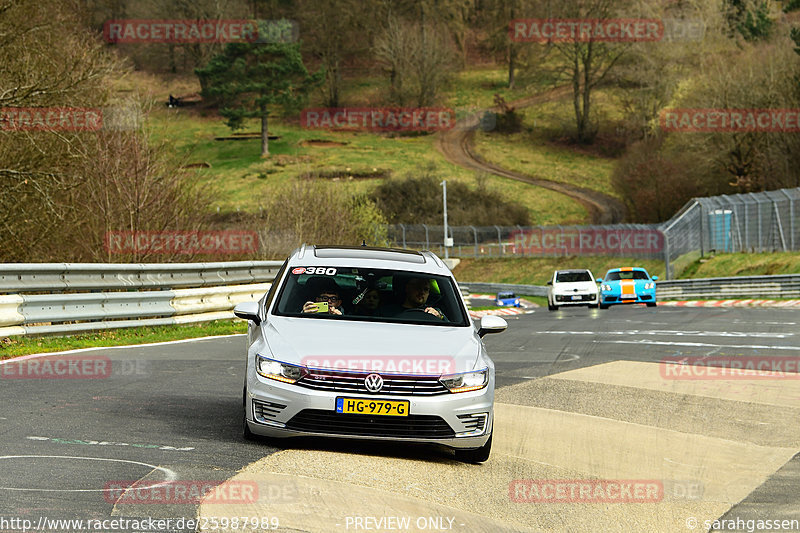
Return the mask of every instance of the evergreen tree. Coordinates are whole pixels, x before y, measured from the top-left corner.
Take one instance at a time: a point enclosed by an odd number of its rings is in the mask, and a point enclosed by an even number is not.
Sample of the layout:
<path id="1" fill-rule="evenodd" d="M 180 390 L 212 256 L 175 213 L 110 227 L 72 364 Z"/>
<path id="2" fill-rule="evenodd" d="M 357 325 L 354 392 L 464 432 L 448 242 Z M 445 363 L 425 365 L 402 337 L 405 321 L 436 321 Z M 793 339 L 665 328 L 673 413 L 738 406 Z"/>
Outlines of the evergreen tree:
<path id="1" fill-rule="evenodd" d="M 269 156 L 268 139 L 268 119 L 271 106 L 281 106 L 286 113 L 298 109 L 305 101 L 309 91 L 320 84 L 324 75 L 323 70 L 310 75 L 302 61 L 299 43 L 269 42 L 229 43 L 222 53 L 212 58 L 206 67 L 194 70 L 201 80 L 203 98 L 214 99 L 220 103 L 220 114 L 227 119 L 227 125 L 232 129 L 240 129 L 245 118 L 261 118 L 262 157 Z"/>

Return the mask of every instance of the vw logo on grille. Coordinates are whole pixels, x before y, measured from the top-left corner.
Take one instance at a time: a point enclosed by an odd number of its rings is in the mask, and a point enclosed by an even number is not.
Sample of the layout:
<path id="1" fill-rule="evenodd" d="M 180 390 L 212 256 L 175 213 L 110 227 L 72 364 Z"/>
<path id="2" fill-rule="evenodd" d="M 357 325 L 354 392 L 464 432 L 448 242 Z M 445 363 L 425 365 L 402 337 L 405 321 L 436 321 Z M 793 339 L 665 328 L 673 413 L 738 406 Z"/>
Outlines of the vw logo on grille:
<path id="1" fill-rule="evenodd" d="M 366 389 L 370 392 L 379 392 L 383 387 L 384 382 L 382 378 L 379 374 L 372 374 L 368 375 L 365 379 L 365 385 Z"/>

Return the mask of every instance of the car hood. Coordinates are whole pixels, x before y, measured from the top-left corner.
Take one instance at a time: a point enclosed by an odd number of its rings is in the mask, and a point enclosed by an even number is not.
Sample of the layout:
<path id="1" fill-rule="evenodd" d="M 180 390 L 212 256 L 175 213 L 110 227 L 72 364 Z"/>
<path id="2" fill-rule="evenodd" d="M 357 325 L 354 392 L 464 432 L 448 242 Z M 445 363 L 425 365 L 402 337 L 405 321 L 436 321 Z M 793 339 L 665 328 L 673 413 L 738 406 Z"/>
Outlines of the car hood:
<path id="1" fill-rule="evenodd" d="M 266 341 L 272 357 L 282 361 L 311 367 L 404 373 L 437 374 L 469 371 L 474 369 L 481 349 L 481 344 L 473 327 L 450 327 L 366 322 L 272 316 L 263 326 Z"/>
<path id="2" fill-rule="evenodd" d="M 614 285 L 618 285 L 627 284 L 627 285 L 634 284 L 646 284 L 652 281 L 648 279 L 623 279 L 625 280 L 620 280 L 604 281 L 604 284 Z"/>
<path id="3" fill-rule="evenodd" d="M 586 281 L 584 282 L 573 282 L 559 283 L 554 286 L 554 292 L 562 293 L 567 292 L 574 292 L 576 289 L 580 292 L 597 292 L 597 284 L 593 281 Z"/>

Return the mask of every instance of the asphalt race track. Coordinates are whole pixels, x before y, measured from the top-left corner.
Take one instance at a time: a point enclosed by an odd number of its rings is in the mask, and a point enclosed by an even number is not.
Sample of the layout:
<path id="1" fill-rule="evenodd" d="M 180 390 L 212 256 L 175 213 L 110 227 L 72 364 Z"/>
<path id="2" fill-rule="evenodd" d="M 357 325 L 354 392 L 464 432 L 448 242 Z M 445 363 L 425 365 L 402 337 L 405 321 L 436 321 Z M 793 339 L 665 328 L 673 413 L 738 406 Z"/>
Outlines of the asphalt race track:
<path id="1" fill-rule="evenodd" d="M 600 311 L 580 308 L 507 317 L 509 331 L 485 338 L 497 368 L 496 418 L 492 456 L 484 465 L 457 464 L 448 451 L 424 446 L 315 440 L 245 442 L 240 435 L 245 336 L 238 336 L 138 347 L 85 351 L 58 356 L 83 365 L 80 379 L 40 379 L 47 358 L 4 361 L 0 368 L 0 533 L 28 529 L 44 531 L 251 531 L 461 531 L 746 531 L 747 521 L 800 520 L 800 385 L 795 364 L 800 356 L 800 311 L 787 309 L 628 307 Z M 708 370 L 689 379 L 663 360 L 687 362 L 732 358 L 744 361 L 769 361 L 795 365 L 792 373 L 727 376 Z M 114 499 L 109 489 L 175 480 L 191 491 L 224 481 L 229 488 L 202 502 L 151 493 L 141 501 Z M 233 517 L 259 518 L 258 528 L 240 521 L 234 526 Z M 82 525 L 47 522 L 57 519 L 83 520 Z"/>

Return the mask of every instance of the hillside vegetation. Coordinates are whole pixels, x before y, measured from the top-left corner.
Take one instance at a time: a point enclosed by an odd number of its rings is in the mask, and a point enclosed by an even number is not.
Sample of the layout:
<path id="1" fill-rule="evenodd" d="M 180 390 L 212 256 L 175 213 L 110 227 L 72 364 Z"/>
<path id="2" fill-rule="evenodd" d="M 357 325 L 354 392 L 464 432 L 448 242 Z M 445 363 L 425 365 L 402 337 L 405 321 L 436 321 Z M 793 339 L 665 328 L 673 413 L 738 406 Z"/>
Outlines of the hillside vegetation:
<path id="1" fill-rule="evenodd" d="M 603 277 L 608 269 L 623 266 L 642 266 L 652 275 L 656 275 L 664 279 L 664 261 L 627 258 L 593 257 L 553 257 L 551 258 L 493 258 L 479 259 L 463 258 L 453 271 L 455 276 L 460 281 L 545 285 L 556 269 L 587 268 L 597 277 Z M 675 277 L 678 279 L 709 278 L 717 277 L 792 274 L 800 273 L 800 253 L 793 252 L 780 253 L 738 254 L 720 254 L 699 259 L 691 263 Z"/>
<path id="2" fill-rule="evenodd" d="M 767 127 L 705 128 L 661 118 L 683 110 L 790 110 L 800 108 L 800 28 L 796 27 L 800 3 L 771 0 L 720 0 L 713 2 L 573 0 L 396 1 L 362 0 L 267 2 L 201 0 L 176 4 L 129 0 L 72 2 L 11 2 L 0 11 L 0 61 L 0 109 L 74 108 L 103 110 L 109 120 L 96 130 L 23 125 L 5 117 L 0 135 L 0 261 L 173 261 L 274 259 L 303 242 L 355 244 L 366 234 L 382 245 L 386 223 L 436 222 L 443 216 L 439 190 L 431 185 L 446 180 L 452 185 L 451 213 L 457 224 L 580 224 L 589 221 L 592 213 L 573 197 L 449 163 L 437 149 L 437 132 L 410 128 L 392 130 L 307 127 L 302 118 L 309 108 L 450 109 L 460 121 L 476 112 L 481 126 L 464 138 L 464 148 L 488 163 L 523 174 L 600 193 L 627 206 L 627 222 L 664 222 L 691 197 L 752 192 L 800 186 L 800 136 L 780 120 Z M 295 26 L 297 34 L 245 42 L 118 42 L 103 34 L 104 23 L 122 18 L 133 20 L 253 20 L 260 29 L 279 24 Z M 209 255 L 144 250 L 115 254 L 104 247 L 109 232 L 188 232 L 227 229 L 258 231 L 265 245 L 258 252 Z M 656 40 L 589 39 L 578 34 L 553 40 L 537 38 L 536 19 L 611 21 L 622 18 L 660 19 L 665 27 Z M 535 95 L 559 95 L 532 106 Z"/>

